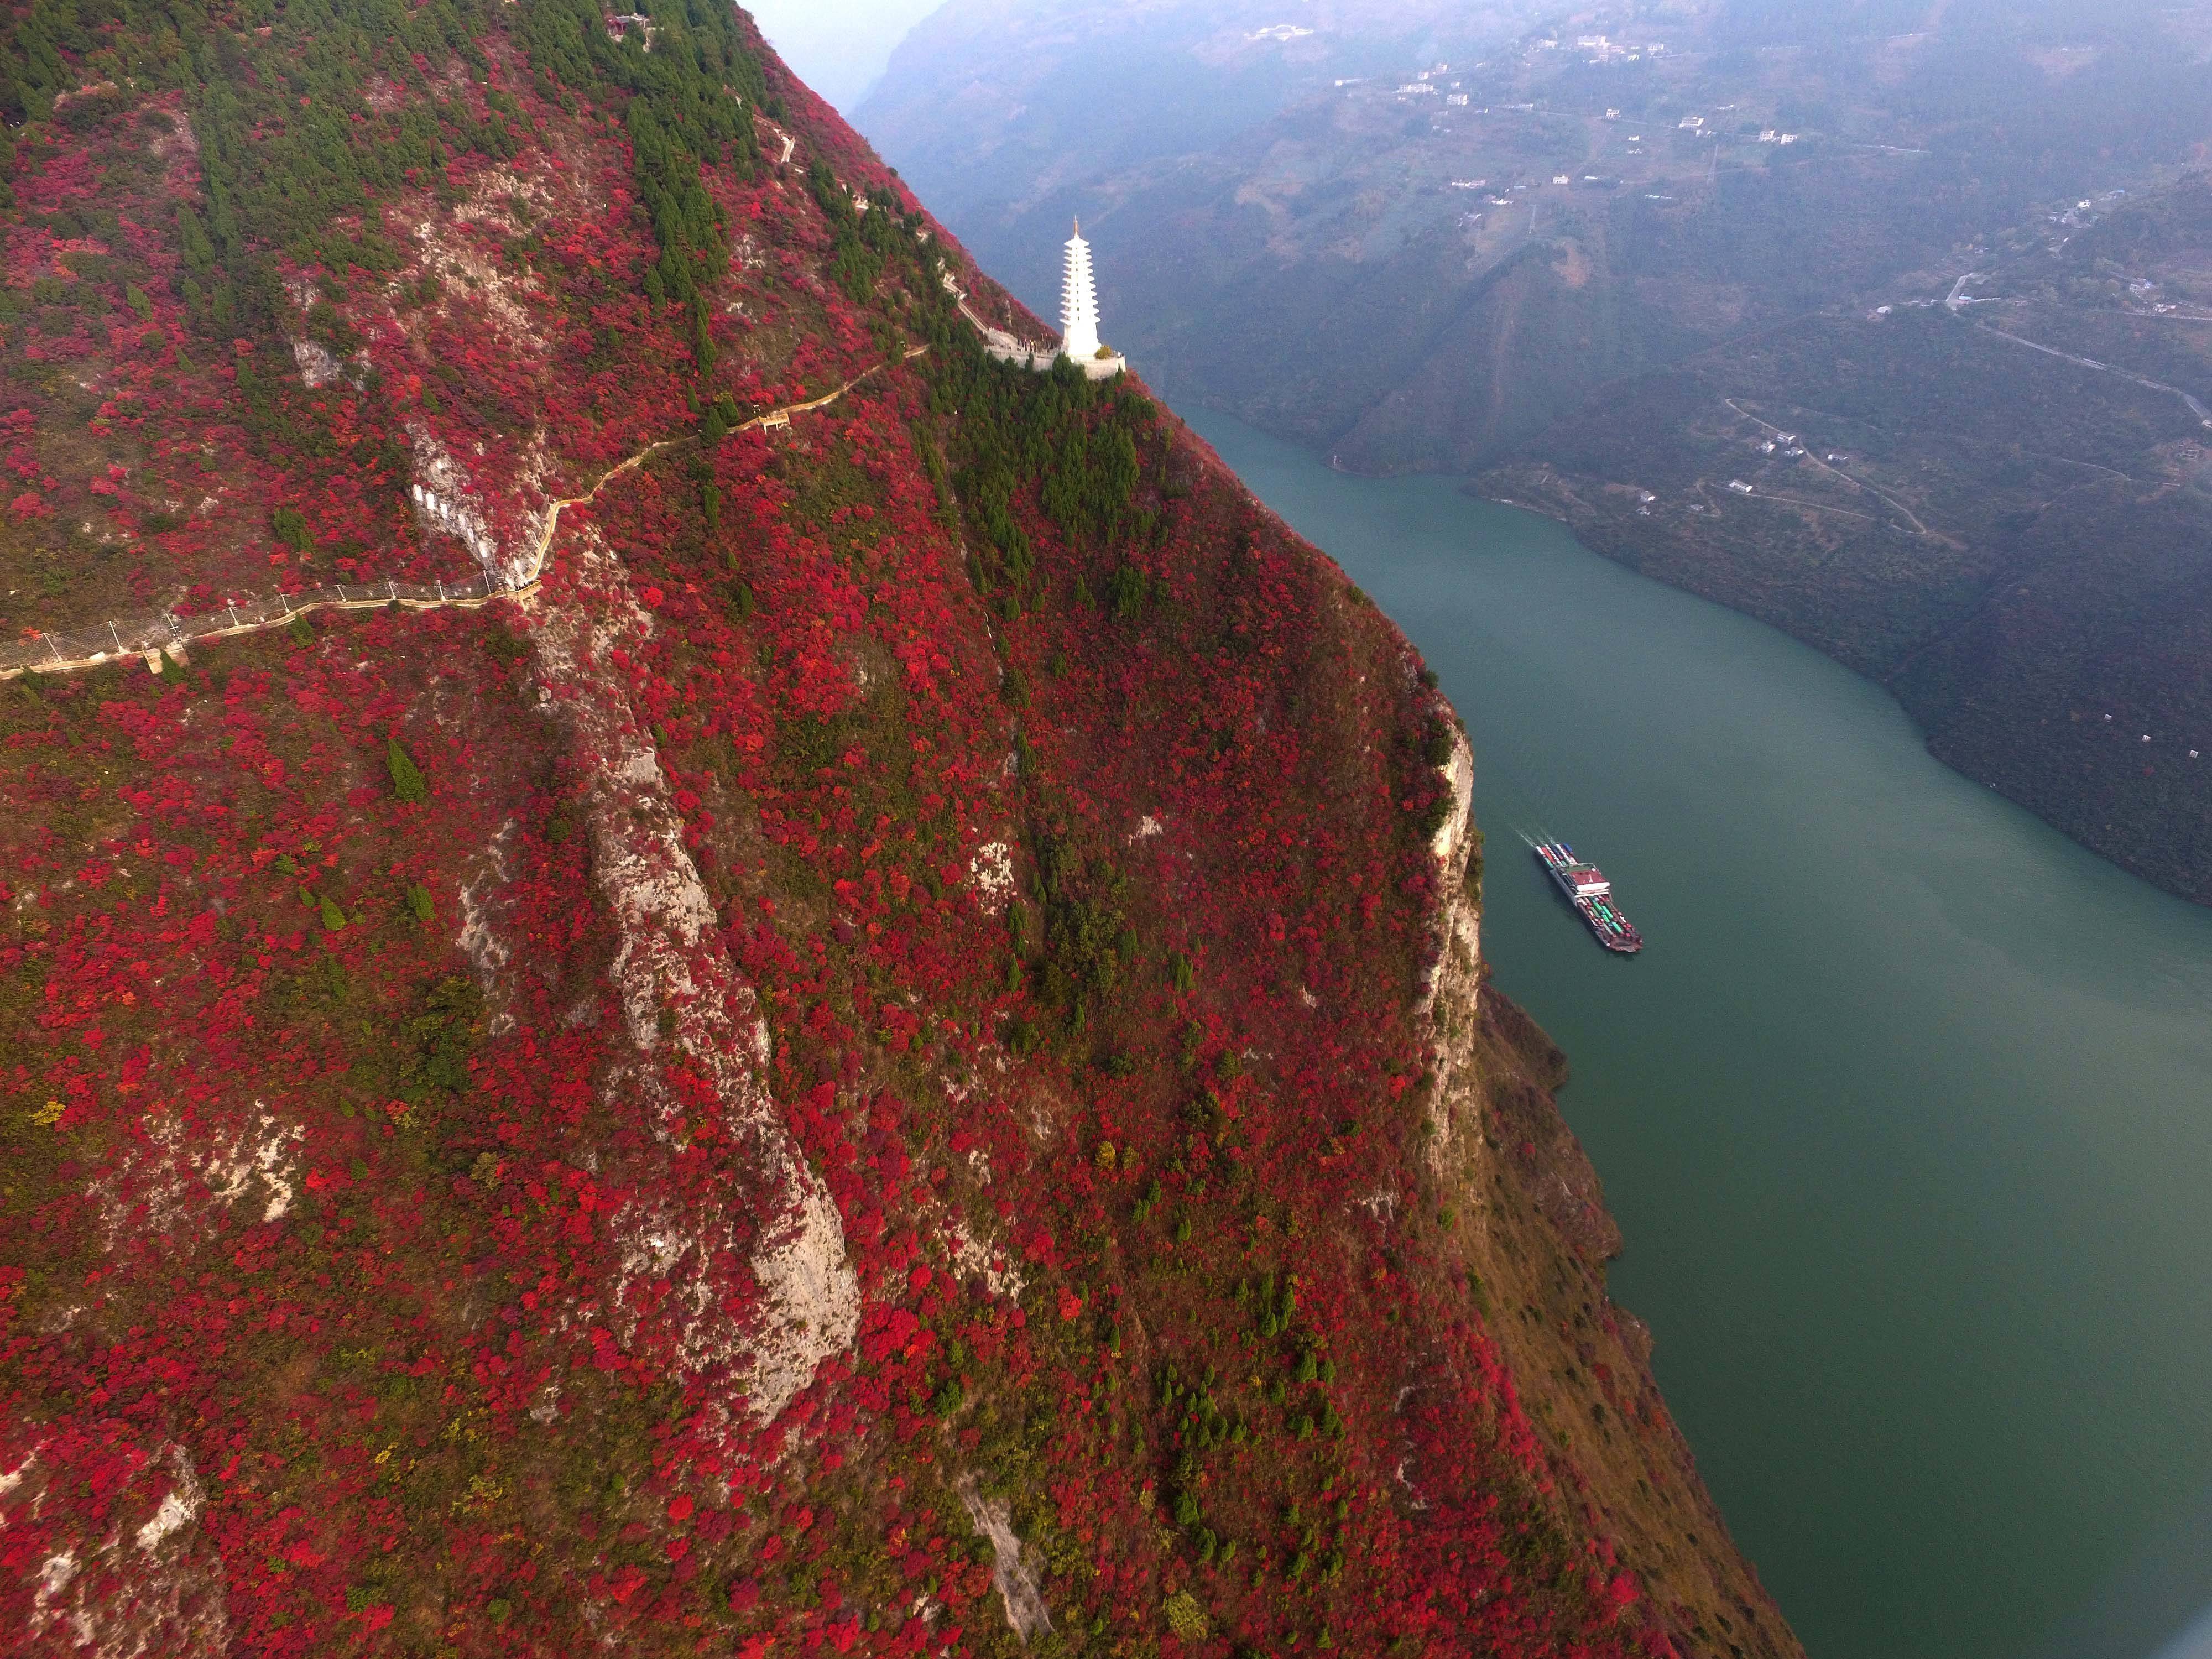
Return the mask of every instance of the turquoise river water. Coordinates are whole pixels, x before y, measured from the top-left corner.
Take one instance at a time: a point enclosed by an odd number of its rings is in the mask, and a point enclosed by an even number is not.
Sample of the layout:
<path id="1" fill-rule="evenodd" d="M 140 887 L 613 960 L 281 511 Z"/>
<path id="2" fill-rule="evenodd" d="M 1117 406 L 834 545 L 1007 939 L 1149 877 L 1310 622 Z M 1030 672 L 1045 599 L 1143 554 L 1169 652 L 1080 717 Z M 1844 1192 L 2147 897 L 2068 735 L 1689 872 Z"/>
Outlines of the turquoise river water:
<path id="1" fill-rule="evenodd" d="M 1335 558 L 1415 640 L 1465 719 L 1477 757 L 1476 808 L 1490 846 L 1486 945 L 1498 982 L 1565 1046 L 1575 1070 L 1562 1105 L 1601 1171 L 1627 1246 L 1611 1278 L 1616 1298 L 1652 1323 L 1660 1382 L 1735 1534 L 1815 1659 L 2142 1659 L 2211 1604 L 2212 1465 L 2212 912 L 2160 895 L 1928 757 L 1909 720 L 1883 691 L 1765 626 L 1612 566 L 1547 520 L 1466 498 L 1449 480 L 1357 480 L 1221 416 L 1191 421 L 1263 500 Z M 1560 836 L 1604 866 L 1649 947 L 1634 961 L 1607 957 L 1544 883 L 1520 835 Z"/>

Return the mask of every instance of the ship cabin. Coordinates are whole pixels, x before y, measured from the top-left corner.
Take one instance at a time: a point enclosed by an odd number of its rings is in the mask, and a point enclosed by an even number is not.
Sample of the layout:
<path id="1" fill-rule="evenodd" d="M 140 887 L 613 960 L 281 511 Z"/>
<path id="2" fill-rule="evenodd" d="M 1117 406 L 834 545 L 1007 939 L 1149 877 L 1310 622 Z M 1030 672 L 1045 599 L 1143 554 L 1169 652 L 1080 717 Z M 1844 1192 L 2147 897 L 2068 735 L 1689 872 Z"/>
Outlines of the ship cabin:
<path id="1" fill-rule="evenodd" d="M 1583 865 L 1570 868 L 1565 874 L 1577 896 L 1602 897 L 1610 894 L 1610 883 L 1595 866 Z"/>

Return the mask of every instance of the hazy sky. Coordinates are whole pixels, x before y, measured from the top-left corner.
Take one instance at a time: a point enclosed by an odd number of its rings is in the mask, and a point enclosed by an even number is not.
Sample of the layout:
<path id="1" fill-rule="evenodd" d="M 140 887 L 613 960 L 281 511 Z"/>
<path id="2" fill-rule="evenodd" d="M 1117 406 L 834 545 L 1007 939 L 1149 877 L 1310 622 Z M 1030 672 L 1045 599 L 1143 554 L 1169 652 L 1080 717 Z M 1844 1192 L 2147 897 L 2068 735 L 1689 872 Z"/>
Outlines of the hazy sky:
<path id="1" fill-rule="evenodd" d="M 942 0 L 742 0 L 773 45 L 799 76 L 845 114 L 848 112 L 884 69 L 891 48 L 915 22 L 938 8 Z"/>

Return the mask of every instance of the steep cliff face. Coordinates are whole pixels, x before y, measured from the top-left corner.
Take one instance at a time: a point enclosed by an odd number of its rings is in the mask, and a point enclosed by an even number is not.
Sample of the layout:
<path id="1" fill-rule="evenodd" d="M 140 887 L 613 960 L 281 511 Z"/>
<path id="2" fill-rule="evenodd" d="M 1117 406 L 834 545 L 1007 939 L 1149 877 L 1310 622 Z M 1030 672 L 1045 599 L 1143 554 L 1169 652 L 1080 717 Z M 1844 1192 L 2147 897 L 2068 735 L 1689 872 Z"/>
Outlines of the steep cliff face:
<path id="1" fill-rule="evenodd" d="M 4 415 L 18 489 L 0 544 L 16 647 L 1 696 L 0 1628 L 13 1651 L 207 1654 L 1111 1650 L 1638 1653 L 1790 1650 L 1717 1522 L 1672 1531 L 1696 1486 L 1601 1286 L 1607 1224 L 1548 1102 L 1545 1045 L 1478 986 L 1465 744 L 1403 638 L 1143 392 L 990 363 L 951 294 L 1036 332 L 742 19 L 701 3 L 617 20 L 564 3 L 152 14 L 87 2 L 15 12 Z M 1577 1388 L 1611 1389 L 1586 1434 Z"/>
<path id="2" fill-rule="evenodd" d="M 1567 1076 L 1566 1058 L 1522 1010 L 1490 988 L 1480 945 L 1480 836 L 1451 850 L 1462 877 L 1444 912 L 1444 950 L 1434 977 L 1431 1015 L 1433 1084 L 1422 1133 L 1437 1227 L 1427 1269 L 1474 1303 L 1547 1455 L 1562 1472 L 1591 1531 L 1607 1539 L 1658 1601 L 1681 1652 L 1784 1658 L 1803 1652 L 1751 1569 L 1738 1553 L 1653 1380 L 1650 1331 L 1607 1297 L 1604 1269 L 1622 1245 L 1595 1170 L 1555 1105 Z"/>

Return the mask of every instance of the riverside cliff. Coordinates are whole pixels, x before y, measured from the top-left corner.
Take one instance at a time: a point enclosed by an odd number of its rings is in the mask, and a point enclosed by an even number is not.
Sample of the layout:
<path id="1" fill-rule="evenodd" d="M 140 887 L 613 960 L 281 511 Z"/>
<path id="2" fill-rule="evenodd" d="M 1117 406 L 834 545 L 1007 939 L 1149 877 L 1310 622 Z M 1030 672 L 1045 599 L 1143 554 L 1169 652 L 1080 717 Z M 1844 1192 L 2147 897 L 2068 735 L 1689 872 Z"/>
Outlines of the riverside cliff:
<path id="1" fill-rule="evenodd" d="M 562 0 L 147 13 L 87 2 L 14 13 L 3 423 L 16 489 L 0 538 L 10 623 L 26 641 L 82 641 L 0 689 L 0 1629 L 12 1650 L 193 1655 L 884 1652 L 1796 1654 L 1706 1502 L 1601 1276 L 1611 1224 L 1551 1100 L 1558 1056 L 1481 979 L 1465 740 L 1406 641 L 1136 384 L 992 363 L 951 295 L 1040 333 L 738 15 L 694 3 L 614 18 Z"/>

